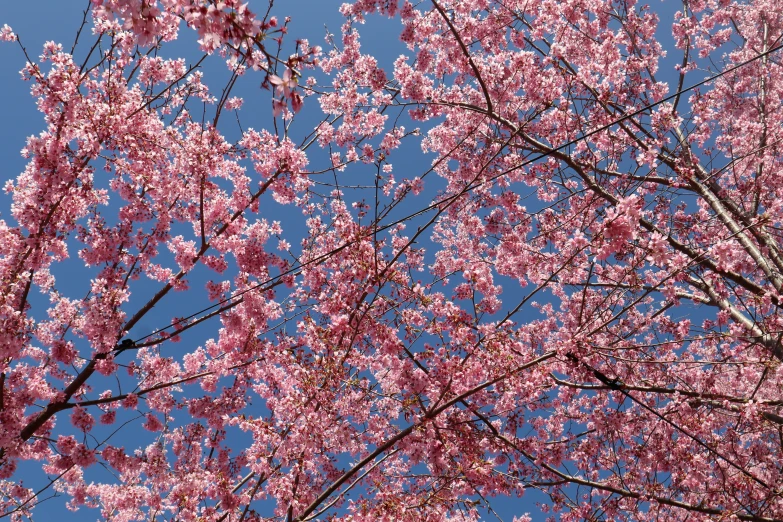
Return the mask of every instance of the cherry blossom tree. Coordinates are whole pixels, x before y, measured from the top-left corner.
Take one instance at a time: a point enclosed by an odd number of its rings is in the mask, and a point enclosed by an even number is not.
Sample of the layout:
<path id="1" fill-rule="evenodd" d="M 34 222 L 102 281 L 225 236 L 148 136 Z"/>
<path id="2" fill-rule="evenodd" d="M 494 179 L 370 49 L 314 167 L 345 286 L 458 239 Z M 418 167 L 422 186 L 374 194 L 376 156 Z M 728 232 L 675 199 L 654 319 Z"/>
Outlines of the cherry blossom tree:
<path id="1" fill-rule="evenodd" d="M 41 133 L 26 140 L 27 168 L 5 187 L 10 207 L 0 222 L 0 510 L 13 521 L 33 518 L 38 504 L 53 493 L 105 520 L 475 520 L 493 516 L 493 499 L 543 492 L 542 508 L 552 520 L 783 520 L 783 122 L 782 5 L 776 0 L 690 0 L 679 5 L 673 25 L 661 23 L 654 9 L 628 0 L 362 0 L 342 5 L 345 25 L 321 47 L 288 37 L 288 26 L 263 4 L 224 0 L 91 0 L 74 50 L 50 41 L 36 61 L 8 25 L 0 33 L 27 60 L 23 72 L 44 121 Z M 372 15 L 395 19 L 408 54 L 384 65 L 361 48 L 362 23 Z M 267 114 L 244 114 L 234 86 L 248 78 L 269 103 Z M 167 58 L 166 49 L 185 30 L 196 30 L 200 47 L 187 58 Z M 299 114 L 320 109 L 323 119 L 301 144 L 292 138 Z M 423 149 L 421 168 L 414 172 L 394 166 L 408 142 Z M 229 79 L 215 90 L 201 66 L 209 60 L 227 63 Z M 59 271 L 65 262 L 86 265 L 94 276 L 75 282 Z M 21 479 L 21 464 L 38 469 L 40 486 Z M 676 71 L 660 68 L 666 53 L 680 61 Z M 162 327 L 137 335 L 142 319 Z"/>

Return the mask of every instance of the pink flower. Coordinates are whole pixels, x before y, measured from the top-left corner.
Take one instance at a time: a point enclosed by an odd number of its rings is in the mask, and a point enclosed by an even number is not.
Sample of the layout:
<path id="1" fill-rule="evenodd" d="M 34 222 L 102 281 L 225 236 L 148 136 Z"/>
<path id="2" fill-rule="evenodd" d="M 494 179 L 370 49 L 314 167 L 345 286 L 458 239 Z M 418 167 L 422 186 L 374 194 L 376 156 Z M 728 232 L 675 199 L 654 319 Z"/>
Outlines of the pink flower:
<path id="1" fill-rule="evenodd" d="M 124 408 L 131 409 L 136 409 L 138 402 L 138 397 L 136 394 L 130 393 L 123 399 L 121 404 Z"/>
<path id="2" fill-rule="evenodd" d="M 224 106 L 225 110 L 236 110 L 240 109 L 243 104 L 243 99 L 239 97 L 230 97 L 226 102 Z"/>
<path id="3" fill-rule="evenodd" d="M 76 357 L 77 353 L 70 342 L 59 340 L 52 345 L 51 352 L 52 358 L 65 364 L 71 364 Z"/>
<path id="4" fill-rule="evenodd" d="M 296 78 L 292 73 L 291 69 L 286 69 L 282 78 L 276 75 L 272 75 L 269 79 L 270 83 L 275 86 L 277 94 L 282 94 L 287 97 L 291 96 L 291 92 L 296 88 L 298 82 Z"/>
<path id="5" fill-rule="evenodd" d="M 303 101 L 300 95 L 296 92 L 292 92 L 291 95 L 291 101 L 292 107 L 295 113 L 298 113 L 301 109 L 303 105 Z"/>
<path id="6" fill-rule="evenodd" d="M 6 24 L 5 23 L 1 29 L 0 27 L 0 41 L 14 41 L 18 38 L 13 32 L 11 27 Z"/>
<path id="7" fill-rule="evenodd" d="M 80 406 L 76 406 L 73 410 L 71 417 L 71 423 L 77 428 L 85 432 L 87 432 L 91 430 L 95 423 L 94 419 L 85 409 Z"/>
<path id="8" fill-rule="evenodd" d="M 274 116 L 279 116 L 287 106 L 284 100 L 280 99 L 273 99 L 273 112 Z"/>
<path id="9" fill-rule="evenodd" d="M 160 421 L 156 416 L 152 414 L 148 414 L 146 417 L 148 421 L 143 424 L 143 427 L 149 431 L 154 432 L 160 431 L 163 427 L 163 425 Z"/>
<path id="10" fill-rule="evenodd" d="M 57 448 L 62 454 L 66 455 L 70 455 L 72 451 L 76 448 L 78 444 L 76 440 L 73 436 L 68 436 L 60 435 L 57 440 L 56 444 Z"/>
<path id="11" fill-rule="evenodd" d="M 84 445 L 80 444 L 74 449 L 72 456 L 75 463 L 80 466 L 85 467 L 89 466 L 96 462 L 94 452 Z"/>

